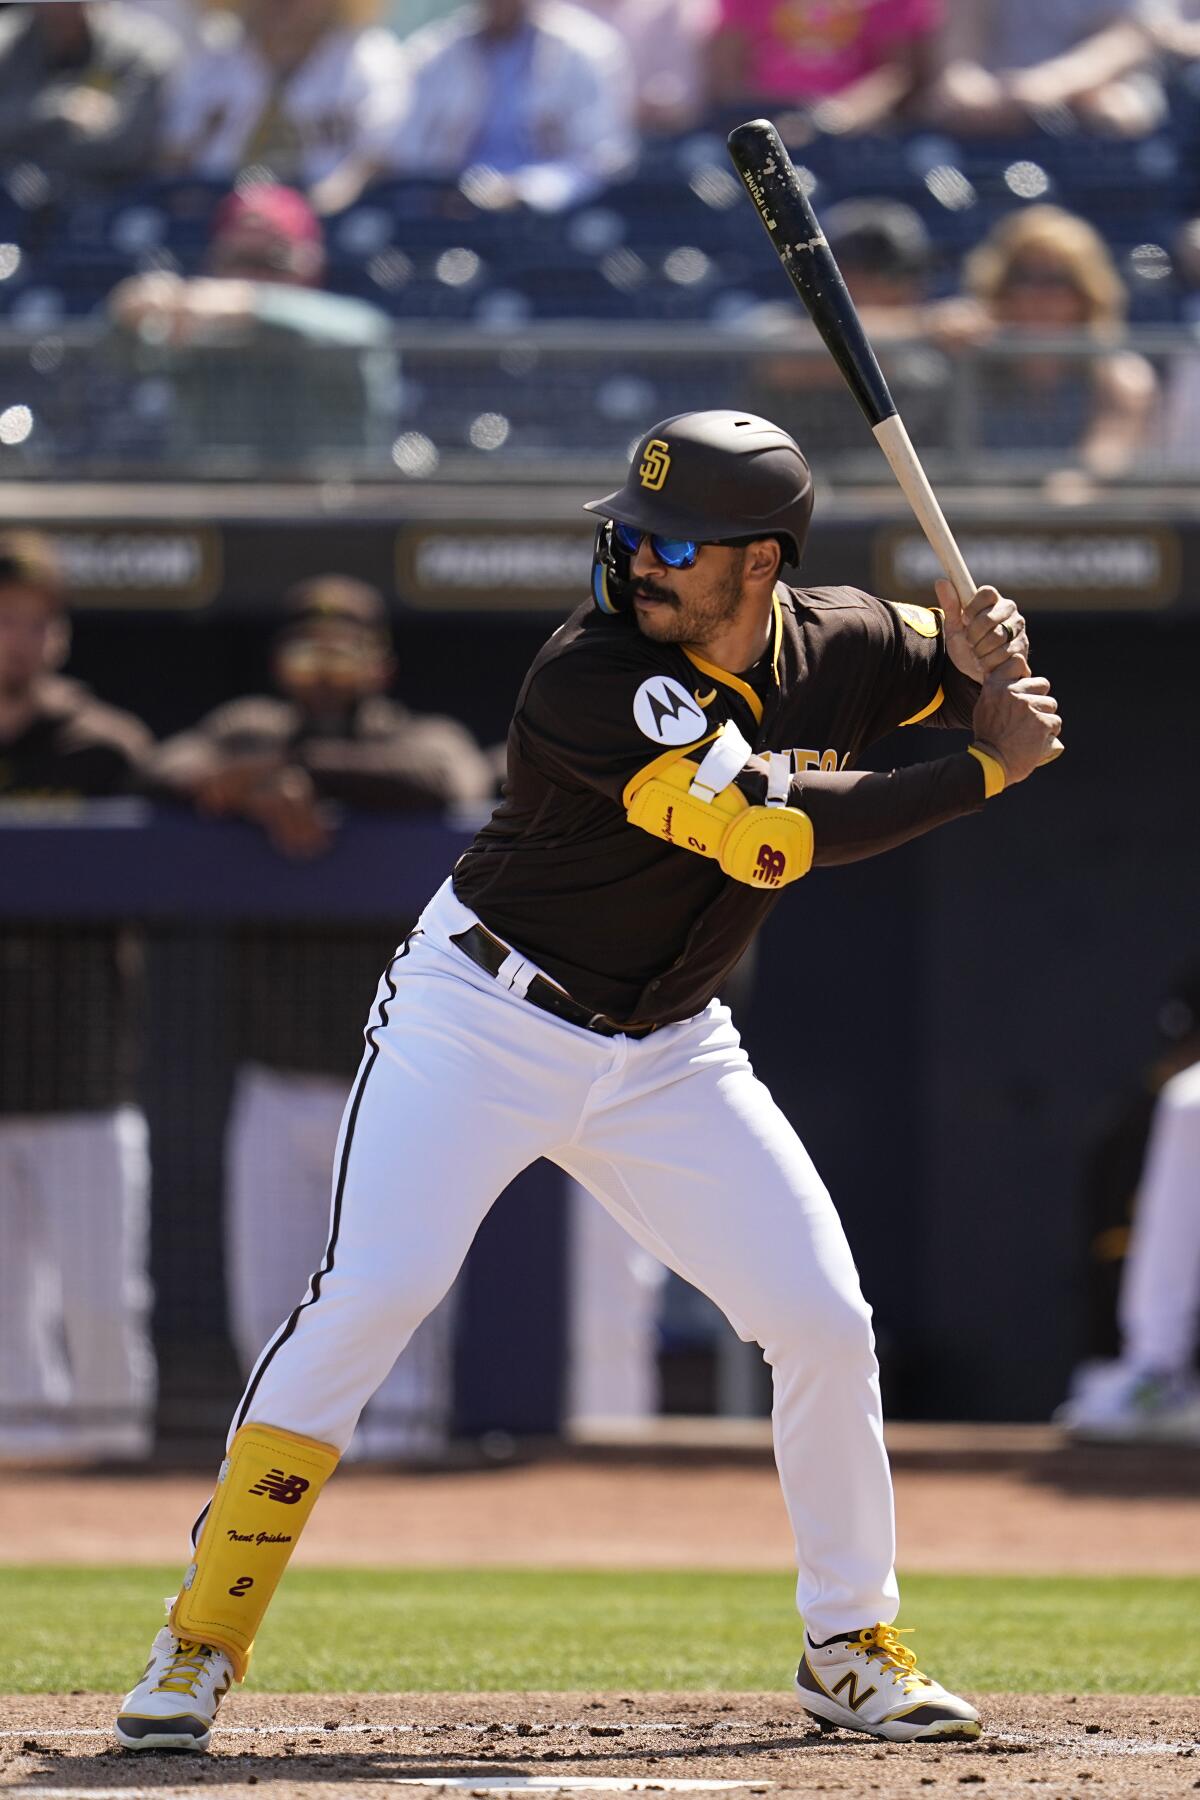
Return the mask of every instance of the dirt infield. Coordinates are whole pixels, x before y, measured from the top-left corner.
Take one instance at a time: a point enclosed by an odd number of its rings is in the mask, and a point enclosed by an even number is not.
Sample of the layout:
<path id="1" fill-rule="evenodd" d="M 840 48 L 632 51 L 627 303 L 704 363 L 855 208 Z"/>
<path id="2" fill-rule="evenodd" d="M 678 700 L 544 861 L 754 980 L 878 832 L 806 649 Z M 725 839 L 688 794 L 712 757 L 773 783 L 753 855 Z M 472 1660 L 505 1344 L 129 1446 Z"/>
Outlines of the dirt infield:
<path id="1" fill-rule="evenodd" d="M 88 1694 L 58 1700 L 36 1695 L 0 1702 L 0 1790 L 11 1800 L 65 1795 L 157 1800 L 202 1788 L 219 1789 L 224 1800 L 249 1800 L 250 1787 L 307 1800 L 394 1800 L 399 1787 L 415 1795 L 460 1791 L 480 1799 L 526 1791 L 579 1795 L 636 1790 L 670 1799 L 677 1783 L 712 1792 L 729 1783 L 731 1800 L 828 1794 L 842 1800 L 979 1794 L 982 1800 L 1084 1800 L 1172 1800 L 1200 1788 L 1200 1725 L 1194 1700 L 991 1696 L 981 1703 L 988 1733 L 975 1744 L 892 1745 L 842 1733 L 821 1737 L 786 1695 L 571 1695 L 255 1696 L 231 1696 L 209 1757 L 125 1753 L 107 1742 L 113 1701 Z"/>
<path id="2" fill-rule="evenodd" d="M 297 1564 L 782 1569 L 793 1559 L 790 1533 L 768 1449 L 740 1453 L 564 1452 L 493 1467 L 412 1473 L 345 1467 L 325 1492 L 297 1553 Z M 897 1426 L 889 1434 L 895 1472 L 901 1566 L 910 1572 L 1200 1574 L 1200 1450 L 1067 1449 L 1048 1428 Z M 185 1533 L 211 1491 L 212 1470 L 190 1472 L 0 1471 L 0 1562 L 95 1564 L 173 1562 L 183 1554 Z"/>
<path id="3" fill-rule="evenodd" d="M 244 1800 L 255 1785 L 289 1800 L 369 1800 L 403 1791 L 491 1796 L 704 1793 L 866 1800 L 880 1794 L 910 1800 L 977 1792 L 986 1800 L 1171 1799 L 1200 1792 L 1200 1706 L 1192 1699 L 990 1696 L 980 1703 L 987 1730 L 979 1744 L 898 1746 L 839 1733 L 822 1738 L 787 1694 L 276 1696 L 238 1692 L 226 1704 L 210 1757 L 127 1755 L 108 1742 L 114 1698 L 84 1694 L 0 1699 L 0 1795 L 163 1800 L 204 1787 Z M 786 1568 L 791 1558 L 788 1529 L 768 1453 L 555 1454 L 495 1468 L 418 1474 L 347 1468 L 325 1493 L 296 1560 L 315 1564 Z M 948 1572 L 1200 1573 L 1200 1452 L 1066 1451 L 1049 1432 L 900 1427 L 892 1435 L 903 1567 Z M 186 1525 L 207 1496 L 210 1473 L 0 1472 L 1 1557 L 4 1562 L 177 1561 Z"/>

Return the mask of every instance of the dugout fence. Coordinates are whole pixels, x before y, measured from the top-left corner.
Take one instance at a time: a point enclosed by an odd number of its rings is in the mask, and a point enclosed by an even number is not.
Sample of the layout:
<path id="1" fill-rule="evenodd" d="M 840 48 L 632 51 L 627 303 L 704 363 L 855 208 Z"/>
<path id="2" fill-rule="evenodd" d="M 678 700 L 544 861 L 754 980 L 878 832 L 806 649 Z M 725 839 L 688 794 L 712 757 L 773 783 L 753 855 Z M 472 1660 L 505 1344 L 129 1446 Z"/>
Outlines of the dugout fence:
<path id="1" fill-rule="evenodd" d="M 350 1088 L 376 982 L 394 947 L 467 840 L 468 822 L 342 820 L 334 849 L 317 863 L 299 866 L 276 856 L 249 826 L 201 823 L 133 800 L 64 809 L 11 804 L 0 818 L 0 946 L 9 1017 L 0 1020 L 0 1162 L 27 1106 L 54 1102 L 63 1064 L 78 1056 L 122 1061 L 112 1085 L 92 1072 L 92 1096 L 137 1105 L 149 1124 L 151 1330 L 157 1373 L 155 1436 L 160 1456 L 207 1454 L 223 1434 L 243 1379 L 231 1346 L 225 1220 L 228 1130 L 242 1019 L 276 1043 L 330 1019 L 358 1020 L 347 1040 L 339 1092 Z M 562 1420 L 563 1341 L 561 1180 L 541 1164 L 511 1187 L 484 1228 L 446 1329 L 415 1343 L 408 1381 L 375 1418 L 367 1453 L 443 1457 L 455 1433 L 554 1433 Z M 56 1445 L 129 1446 L 127 1399 L 78 1402 L 71 1311 L 87 1280 L 54 1291 L 56 1253 L 21 1205 L 23 1186 L 6 1164 L 0 1188 L 0 1279 L 50 1284 L 41 1306 L 19 1316 L 62 1336 L 59 1362 L 67 1377 L 30 1386 L 13 1316 L 6 1320 L 0 1386 L 0 1443 L 52 1455 Z M 60 1131 L 36 1139 L 37 1189 L 86 1232 L 90 1178 Z M 397 1144 L 396 1181 L 409 1173 L 403 1144 Z M 92 1298 L 112 1304 L 116 1296 L 102 1281 Z"/>

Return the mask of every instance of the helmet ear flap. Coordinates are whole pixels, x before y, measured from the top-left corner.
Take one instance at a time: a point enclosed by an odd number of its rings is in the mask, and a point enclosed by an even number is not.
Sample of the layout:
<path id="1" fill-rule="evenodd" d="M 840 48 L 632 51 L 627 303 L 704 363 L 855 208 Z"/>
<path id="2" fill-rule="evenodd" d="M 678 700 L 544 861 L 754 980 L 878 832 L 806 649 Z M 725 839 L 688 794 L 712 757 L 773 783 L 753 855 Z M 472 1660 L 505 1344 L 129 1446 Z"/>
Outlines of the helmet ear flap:
<path id="1" fill-rule="evenodd" d="M 631 558 L 616 542 L 611 521 L 604 521 L 597 529 L 594 548 L 591 583 L 593 599 L 599 611 L 611 616 L 627 610 L 632 600 Z"/>

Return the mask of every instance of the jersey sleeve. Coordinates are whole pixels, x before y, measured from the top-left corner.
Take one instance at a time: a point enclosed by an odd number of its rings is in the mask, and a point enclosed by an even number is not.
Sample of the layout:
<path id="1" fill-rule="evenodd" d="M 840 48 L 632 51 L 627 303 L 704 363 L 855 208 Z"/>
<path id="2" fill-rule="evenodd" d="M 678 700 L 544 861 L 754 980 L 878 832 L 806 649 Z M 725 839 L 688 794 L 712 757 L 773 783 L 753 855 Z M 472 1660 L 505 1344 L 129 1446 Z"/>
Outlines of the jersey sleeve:
<path id="1" fill-rule="evenodd" d="M 945 617 L 938 607 L 919 607 L 866 594 L 860 589 L 836 589 L 839 598 L 847 599 L 847 615 L 855 621 L 857 642 L 853 653 L 855 685 L 862 694 L 862 738 L 864 745 L 877 742 L 902 725 L 967 725 L 978 688 L 957 671 L 946 655 Z"/>
<path id="2" fill-rule="evenodd" d="M 620 805 L 629 782 L 658 760 L 664 767 L 716 736 L 694 694 L 677 677 L 655 670 L 646 660 L 618 652 L 563 656 L 534 668 L 512 724 L 521 753 L 555 785 L 573 792 L 596 791 Z"/>
<path id="3" fill-rule="evenodd" d="M 897 847 L 956 818 L 981 810 L 987 794 L 980 762 L 965 752 L 888 771 L 832 771 L 806 772 L 792 777 L 786 804 L 807 814 L 813 833 L 813 866 L 829 866 L 864 859 Z M 737 778 L 736 786 L 751 806 L 763 806 L 768 794 L 767 764 L 756 756 Z"/>
<path id="4" fill-rule="evenodd" d="M 862 615 L 867 633 L 874 674 L 872 699 L 865 725 L 864 741 L 871 744 L 899 727 L 928 721 L 940 710 L 945 697 L 944 678 L 946 663 L 943 615 L 939 609 L 883 600 L 863 593 L 865 609 Z"/>

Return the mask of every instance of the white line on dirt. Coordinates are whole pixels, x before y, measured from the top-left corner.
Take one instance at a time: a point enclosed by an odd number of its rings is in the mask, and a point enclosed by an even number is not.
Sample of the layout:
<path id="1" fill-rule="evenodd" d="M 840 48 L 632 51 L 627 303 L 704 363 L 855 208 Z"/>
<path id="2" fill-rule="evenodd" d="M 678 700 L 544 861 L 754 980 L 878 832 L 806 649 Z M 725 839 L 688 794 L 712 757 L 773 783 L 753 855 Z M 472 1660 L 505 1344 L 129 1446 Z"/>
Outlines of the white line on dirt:
<path id="1" fill-rule="evenodd" d="M 745 1788 L 751 1785 L 750 1780 L 583 1777 L 535 1777 L 511 1778 L 503 1783 L 482 1782 L 476 1777 L 458 1776 L 446 1777 L 390 1777 L 387 1784 L 435 1788 L 439 1790 L 469 1790 L 472 1794 L 513 1795 L 533 1790 L 544 1792 L 588 1792 L 703 1791 Z M 756 1787 L 775 1785 L 755 1782 Z"/>
<path id="2" fill-rule="evenodd" d="M 1081 1739 L 1057 1740 L 1032 1730 L 1010 1729 L 984 1733 L 988 1742 L 997 1746 L 1060 1752 L 1065 1755 L 1080 1753 L 1102 1757 L 1134 1757 L 1150 1755 L 1200 1755 L 1200 1734 L 1189 1740 L 1158 1740 L 1146 1738 L 1112 1738 L 1096 1732 Z"/>
<path id="3" fill-rule="evenodd" d="M 255 1726 L 216 1725 L 214 1735 L 254 1738 L 287 1737 L 316 1733 L 329 1740 L 341 1735 L 420 1735 L 436 1730 L 517 1737 L 519 1741 L 553 1734 L 596 1731 L 600 1737 L 636 1732 L 694 1732 L 697 1737 L 728 1731 L 755 1729 L 749 1722 L 734 1720 L 696 1726 L 685 1722 L 614 1722 L 596 1726 L 586 1721 L 535 1724 L 522 1733 L 513 1723 L 468 1724 L 449 1721 L 436 1725 L 345 1723 L 329 1726 L 317 1721 Z M 1131 1758 L 1195 1754 L 1200 1759 L 1200 1735 L 1190 1740 L 1109 1737 L 1098 1733 L 1069 1739 L 1031 1730 L 1013 1728 L 987 1731 L 987 1742 L 996 1749 L 1036 1750 L 1065 1757 Z M 77 1739 L 109 1739 L 109 1729 L 89 1727 L 68 1728 L 31 1726 L 0 1729 L 0 1740 Z M 82 1794 L 84 1790 L 37 1788 L 37 1794 Z M 139 1789 L 112 1790 L 130 1800 L 138 1800 Z M 700 1782 L 699 1787 L 746 1786 L 744 1782 L 725 1783 Z M 481 1788 L 480 1782 L 463 1778 L 460 1785 L 469 1789 Z M 688 1784 L 662 1782 L 649 1783 L 653 1789 Z M 103 1790 L 88 1788 L 87 1794 L 97 1800 Z M 160 1796 L 177 1790 L 156 1789 L 145 1791 Z M 557 1779 L 551 1783 L 557 1789 L 569 1784 Z M 505 1791 L 489 1787 L 488 1793 Z"/>
<path id="4" fill-rule="evenodd" d="M 441 1722 L 436 1725 L 341 1723 L 331 1727 L 320 1721 L 249 1726 L 215 1725 L 214 1734 L 254 1736 L 261 1735 L 288 1735 L 305 1732 L 361 1734 L 385 1732 L 420 1735 L 435 1729 L 492 1735 L 499 1733 L 521 1737 L 597 1729 L 592 1722 L 582 1720 L 533 1724 L 523 1733 L 515 1723 L 492 1723 L 486 1724 Z M 694 1731 L 699 1735 L 720 1731 L 752 1729 L 747 1721 L 724 1721 L 698 1726 L 682 1722 L 624 1721 L 604 1724 L 598 1727 L 600 1735 L 633 1732 L 661 1732 Z M 29 1726 L 21 1729 L 0 1729 L 0 1739 L 39 1737 L 109 1737 L 108 1728 L 70 1728 Z"/>
<path id="5" fill-rule="evenodd" d="M 492 1796 L 514 1796 L 534 1791 L 542 1794 L 603 1792 L 640 1793 L 667 1791 L 709 1792 L 717 1790 L 744 1789 L 753 1785 L 759 1792 L 769 1784 L 748 1780 L 691 1779 L 530 1777 L 499 1783 L 484 1782 L 475 1777 L 435 1776 L 402 1778 L 373 1776 L 371 1781 L 384 1785 L 412 1786 L 440 1792 L 452 1790 Z M 11 1800 L 194 1800 L 194 1787 L 41 1787 L 20 1786 L 4 1790 Z"/>

